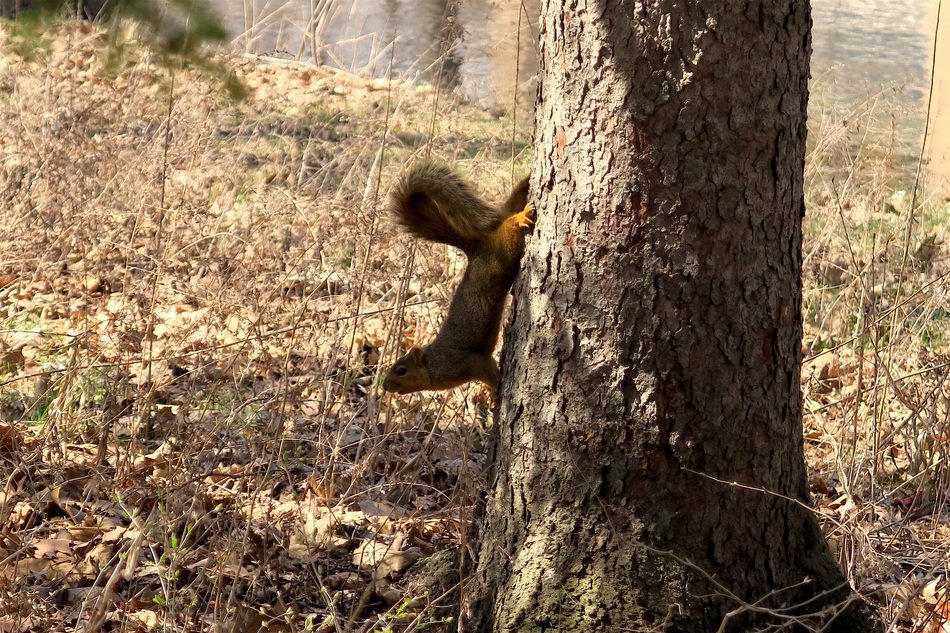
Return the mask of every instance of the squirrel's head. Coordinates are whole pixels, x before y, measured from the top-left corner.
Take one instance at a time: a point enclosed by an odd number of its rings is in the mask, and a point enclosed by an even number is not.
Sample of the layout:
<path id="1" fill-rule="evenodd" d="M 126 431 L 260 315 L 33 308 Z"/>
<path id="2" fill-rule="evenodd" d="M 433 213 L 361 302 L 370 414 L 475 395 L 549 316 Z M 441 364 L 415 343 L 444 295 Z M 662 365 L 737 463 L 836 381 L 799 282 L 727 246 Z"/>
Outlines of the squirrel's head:
<path id="1" fill-rule="evenodd" d="M 415 346 L 410 349 L 408 353 L 397 360 L 389 369 L 383 382 L 383 387 L 385 391 L 403 394 L 410 393 L 430 388 L 429 372 L 425 354 L 422 348 Z"/>

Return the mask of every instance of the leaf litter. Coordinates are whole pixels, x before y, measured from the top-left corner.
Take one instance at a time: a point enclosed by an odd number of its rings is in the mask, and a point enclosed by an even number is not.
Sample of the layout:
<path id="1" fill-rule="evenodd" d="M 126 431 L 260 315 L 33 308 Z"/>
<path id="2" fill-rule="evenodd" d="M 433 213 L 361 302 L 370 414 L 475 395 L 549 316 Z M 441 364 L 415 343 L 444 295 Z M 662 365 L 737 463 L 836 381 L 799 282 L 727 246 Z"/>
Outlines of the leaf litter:
<path id="1" fill-rule="evenodd" d="M 479 389 L 390 401 L 376 386 L 380 365 L 406 349 L 398 330 L 433 337 L 460 259 L 444 249 L 422 247 L 418 261 L 431 277 L 400 292 L 410 248 L 382 213 L 386 191 L 375 168 L 389 99 L 399 113 L 390 118 L 390 158 L 381 175 L 386 184 L 414 151 L 414 125 L 436 100 L 432 88 L 367 80 L 336 71 L 278 60 L 222 56 L 222 62 L 248 89 L 247 99 L 235 101 L 195 70 L 161 68 L 140 48 L 129 46 L 117 71 L 109 64 L 105 36 L 87 25 L 66 24 L 40 47 L 27 47 L 11 25 L 0 25 L 4 44 L 0 66 L 0 176 L 4 209 L 0 224 L 0 631 L 301 630 L 331 631 L 431 625 L 443 618 L 439 596 L 407 595 L 408 568 L 428 554 L 456 550 L 464 540 L 483 459 L 472 447 L 487 419 L 487 395 Z M 502 174 L 500 123 L 488 114 L 443 95 L 443 106 L 465 111 L 482 146 L 470 169 Z M 495 195 L 506 186 L 501 178 L 484 184 Z M 406 326 L 394 325 L 397 307 Z"/>

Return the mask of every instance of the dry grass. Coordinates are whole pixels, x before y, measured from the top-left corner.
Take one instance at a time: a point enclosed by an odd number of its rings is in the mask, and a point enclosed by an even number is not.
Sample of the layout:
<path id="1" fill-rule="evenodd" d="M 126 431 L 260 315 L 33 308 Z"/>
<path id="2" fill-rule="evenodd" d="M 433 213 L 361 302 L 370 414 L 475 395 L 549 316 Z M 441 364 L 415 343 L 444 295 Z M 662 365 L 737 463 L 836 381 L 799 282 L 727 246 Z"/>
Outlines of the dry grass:
<path id="1" fill-rule="evenodd" d="M 293 631 L 439 630 L 445 596 L 429 591 L 403 568 L 421 556 L 463 545 L 483 458 L 480 439 L 489 413 L 482 389 L 396 399 L 379 399 L 378 370 L 410 343 L 431 339 L 464 261 L 449 249 L 410 244 L 380 214 L 385 186 L 406 161 L 429 148 L 468 171 L 488 195 L 504 193 L 511 164 L 510 123 L 428 89 L 361 79 L 323 69 L 249 59 L 227 61 L 251 93 L 235 103 L 191 70 L 164 71 L 133 46 L 110 68 L 98 33 L 71 25 L 35 50 L 4 26 L 5 53 L 0 58 L 0 439 L 0 631 L 184 630 Z M 947 205 L 927 201 L 920 210 L 876 176 L 886 172 L 887 149 L 858 155 L 832 180 L 822 160 L 855 156 L 847 125 L 834 122 L 810 162 L 805 270 L 805 426 L 812 487 L 825 528 L 853 584 L 880 605 L 895 630 L 922 630 L 945 606 L 948 401 Z M 519 130 L 515 172 L 527 171 L 526 130 Z"/>
<path id="2" fill-rule="evenodd" d="M 479 438 L 488 407 L 482 390 L 379 401 L 377 364 L 403 352 L 395 346 L 432 337 L 462 258 L 443 248 L 422 247 L 413 258 L 410 243 L 381 217 L 380 189 L 431 133 L 432 146 L 454 152 L 440 157 L 463 164 L 494 195 L 504 191 L 510 141 L 502 122 L 443 96 L 433 131 L 427 129 L 436 95 L 431 89 L 361 80 L 305 66 L 244 60 L 232 64 L 251 95 L 237 104 L 191 71 L 166 72 L 132 49 L 114 75 L 107 71 L 99 34 L 71 26 L 25 57 L 26 45 L 10 33 L 0 68 L 0 149 L 4 211 L 0 224 L 0 376 L 2 505 L 0 511 L 0 631 L 63 631 L 79 623 L 88 631 L 103 617 L 112 629 L 210 629 L 215 622 L 237 630 L 254 630 L 261 619 L 288 630 L 368 630 L 396 619 L 413 629 L 442 616 L 433 610 L 438 596 L 416 595 L 395 580 L 404 564 L 462 541 L 482 460 Z"/>
<path id="3" fill-rule="evenodd" d="M 823 527 L 851 584 L 879 605 L 891 631 L 950 631 L 950 606 L 945 588 L 950 550 L 950 473 L 947 462 L 950 439 L 950 244 L 950 204 L 913 193 L 913 173 L 906 169 L 908 149 L 895 146 L 891 129 L 874 129 L 874 119 L 853 112 L 821 119 L 806 171 L 806 204 L 804 270 L 804 367 L 805 435 L 811 487 Z"/>

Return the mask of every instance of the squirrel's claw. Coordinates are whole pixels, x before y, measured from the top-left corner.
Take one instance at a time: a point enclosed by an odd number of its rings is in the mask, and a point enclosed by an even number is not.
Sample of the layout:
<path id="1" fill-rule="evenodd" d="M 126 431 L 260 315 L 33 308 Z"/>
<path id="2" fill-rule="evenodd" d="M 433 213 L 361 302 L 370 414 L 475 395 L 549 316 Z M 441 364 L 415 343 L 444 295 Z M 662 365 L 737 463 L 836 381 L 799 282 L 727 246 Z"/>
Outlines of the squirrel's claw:
<path id="1" fill-rule="evenodd" d="M 533 217 L 535 210 L 534 204 L 530 202 L 527 202 L 523 210 L 512 216 L 511 220 L 518 228 L 529 228 L 534 225 Z"/>

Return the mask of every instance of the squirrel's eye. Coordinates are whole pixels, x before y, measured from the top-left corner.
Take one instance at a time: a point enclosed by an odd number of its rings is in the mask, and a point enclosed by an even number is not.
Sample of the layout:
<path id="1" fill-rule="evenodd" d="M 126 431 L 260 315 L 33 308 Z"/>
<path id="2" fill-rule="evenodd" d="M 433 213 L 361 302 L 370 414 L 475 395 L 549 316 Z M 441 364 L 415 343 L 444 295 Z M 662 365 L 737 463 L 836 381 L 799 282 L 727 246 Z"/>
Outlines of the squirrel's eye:
<path id="1" fill-rule="evenodd" d="M 407 373 L 407 368 L 405 367 L 399 367 L 396 372 L 397 376 L 405 376 Z"/>

